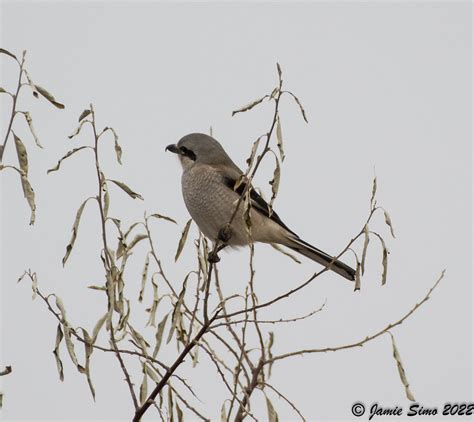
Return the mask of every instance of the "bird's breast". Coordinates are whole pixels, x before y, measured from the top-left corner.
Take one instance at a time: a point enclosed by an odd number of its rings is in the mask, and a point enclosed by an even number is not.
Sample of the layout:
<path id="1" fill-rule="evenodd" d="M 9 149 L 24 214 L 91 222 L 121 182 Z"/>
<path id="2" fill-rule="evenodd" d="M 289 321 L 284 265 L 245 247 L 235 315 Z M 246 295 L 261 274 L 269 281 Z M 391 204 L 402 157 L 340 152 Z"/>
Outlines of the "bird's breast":
<path id="1" fill-rule="evenodd" d="M 213 241 L 217 239 L 219 230 L 229 223 L 235 208 L 238 199 L 238 195 L 224 185 L 221 174 L 217 171 L 208 166 L 200 166 L 197 165 L 182 174 L 182 190 L 185 203 L 188 210 L 191 216 L 198 226 L 203 234 Z M 246 243 L 245 233 L 241 233 L 241 229 L 238 222 L 232 225 L 233 231 L 233 235 L 230 243 L 236 245 Z"/>

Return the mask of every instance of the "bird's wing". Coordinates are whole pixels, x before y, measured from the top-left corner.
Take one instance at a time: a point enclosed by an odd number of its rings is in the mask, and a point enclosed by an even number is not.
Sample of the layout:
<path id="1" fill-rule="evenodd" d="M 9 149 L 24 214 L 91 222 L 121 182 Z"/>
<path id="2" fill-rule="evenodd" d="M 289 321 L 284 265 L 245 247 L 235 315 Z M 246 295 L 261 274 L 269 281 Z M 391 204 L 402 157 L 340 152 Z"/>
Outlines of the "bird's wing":
<path id="1" fill-rule="evenodd" d="M 250 196 L 252 203 L 252 208 L 273 221 L 298 238 L 296 234 L 286 226 L 274 210 L 270 215 L 270 209 L 268 203 L 259 195 L 255 189 L 251 185 L 250 190 Z M 223 175 L 223 181 L 226 187 L 236 192 L 240 197 L 243 193 L 246 188 L 246 183 L 242 182 L 235 190 L 236 183 L 239 177 L 238 175 L 230 175 L 228 173 Z"/>

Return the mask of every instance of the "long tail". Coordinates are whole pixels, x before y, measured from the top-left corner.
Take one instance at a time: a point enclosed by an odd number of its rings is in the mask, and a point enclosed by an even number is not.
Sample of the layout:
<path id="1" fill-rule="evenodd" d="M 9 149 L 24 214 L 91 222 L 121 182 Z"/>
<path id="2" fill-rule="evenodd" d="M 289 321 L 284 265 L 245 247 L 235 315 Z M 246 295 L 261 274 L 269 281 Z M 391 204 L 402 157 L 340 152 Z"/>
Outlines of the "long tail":
<path id="1" fill-rule="evenodd" d="M 338 260 L 333 261 L 334 257 L 331 256 L 297 237 L 291 237 L 285 245 L 286 246 L 322 265 L 337 273 L 343 277 L 351 281 L 354 281 L 356 272 L 353 268 Z"/>

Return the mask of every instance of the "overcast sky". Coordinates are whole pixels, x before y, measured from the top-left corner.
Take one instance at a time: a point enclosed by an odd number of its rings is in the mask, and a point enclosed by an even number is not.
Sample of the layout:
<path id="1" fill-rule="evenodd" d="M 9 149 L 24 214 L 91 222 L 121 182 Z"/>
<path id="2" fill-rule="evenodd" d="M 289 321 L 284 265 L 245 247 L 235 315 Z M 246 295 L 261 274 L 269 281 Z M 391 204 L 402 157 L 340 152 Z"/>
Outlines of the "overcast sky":
<path id="1" fill-rule="evenodd" d="M 176 265 L 173 259 L 180 233 L 189 216 L 181 198 L 179 162 L 163 148 L 189 132 L 212 132 L 240 167 L 244 167 L 252 142 L 270 126 L 271 105 L 231 118 L 234 109 L 272 90 L 277 80 L 275 62 L 282 64 L 285 86 L 301 98 L 310 122 L 305 125 L 295 104 L 288 99 L 280 109 L 286 153 L 276 210 L 288 226 L 309 242 L 335 255 L 360 230 L 367 215 L 374 168 L 378 179 L 378 202 L 390 212 L 397 238 L 392 240 L 380 214 L 372 228 L 385 235 L 390 250 L 388 284 L 380 286 L 381 250 L 373 239 L 361 291 L 354 294 L 352 285 L 333 274 L 326 274 L 301 293 L 261 314 L 266 318 L 291 318 L 311 311 L 326 301 L 326 310 L 299 324 L 269 327 L 276 333 L 275 353 L 356 342 L 395 321 L 422 299 L 445 267 L 447 276 L 429 302 L 394 332 L 415 399 L 426 407 L 473 400 L 472 359 L 471 2 L 364 2 L 196 3 L 144 2 L 1 2 L 1 46 L 17 54 L 27 49 L 27 67 L 35 82 L 49 89 L 67 107 L 61 111 L 25 92 L 20 108 L 30 110 L 45 150 L 36 150 L 26 127 L 20 123 L 15 130 L 24 139 L 30 154 L 30 177 L 37 195 L 37 224 L 28 227 L 29 212 L 16 175 L 1 173 L 1 366 L 12 365 L 14 372 L 0 381 L 5 396 L 2 420 L 130 420 L 132 405 L 115 358 L 95 352 L 91 363 L 98 401 L 92 402 L 85 380 L 65 357 L 65 382 L 59 382 L 53 355 L 56 322 L 39 299 L 32 303 L 29 283 L 16 284 L 17 277 L 28 267 L 37 272 L 42 291 L 61 295 L 73 324 L 92 327 L 103 313 L 104 302 L 85 286 L 102 282 L 97 213 L 90 207 L 84 213 L 77 242 L 65 269 L 60 265 L 77 207 L 85 198 L 95 194 L 94 168 L 87 154 L 69 159 L 59 173 L 45 174 L 67 150 L 89 141 L 86 135 L 74 141 L 67 140 L 81 111 L 93 101 L 100 126 L 114 126 L 123 148 L 123 167 L 115 164 L 112 141 L 104 150 L 104 167 L 111 178 L 125 180 L 146 199 L 133 201 L 114 190 L 111 212 L 129 223 L 142 218 L 144 210 L 174 216 L 180 225 L 155 224 L 153 236 L 169 276 L 178 287 L 195 262 L 191 241 Z M 350 420 L 353 402 L 409 407 L 392 355 L 390 337 L 385 335 L 360 349 L 295 358 L 274 366 L 272 383 L 296 403 L 308 420 Z M 257 290 L 263 302 L 307 279 L 318 267 L 307 259 L 298 265 L 264 244 L 256 249 Z M 204 358 L 196 371 L 185 365 L 179 372 L 195 385 L 203 401 L 198 406 L 215 421 L 227 393 L 217 372 Z M 220 272 L 226 294 L 242 293 L 248 276 L 246 249 L 222 254 Z M 145 248 L 137 250 L 127 288 L 134 299 L 138 293 Z M 3 55 L 1 86 L 13 89 L 17 68 Z M 255 183 L 268 191 L 274 163 L 269 159 Z M 271 396 L 281 420 L 295 420 L 295 414 L 281 399 Z M 253 412 L 264 420 L 266 412 L 262 395 L 255 394 Z M 3 135 L 10 100 L 1 97 Z M 161 357 L 169 364 L 177 352 L 169 346 Z M 14 151 L 10 148 L 4 160 L 14 162 Z M 141 316 L 146 304 L 134 308 Z M 144 302 L 151 302 L 150 289 Z M 190 236 L 198 236 L 194 225 Z"/>

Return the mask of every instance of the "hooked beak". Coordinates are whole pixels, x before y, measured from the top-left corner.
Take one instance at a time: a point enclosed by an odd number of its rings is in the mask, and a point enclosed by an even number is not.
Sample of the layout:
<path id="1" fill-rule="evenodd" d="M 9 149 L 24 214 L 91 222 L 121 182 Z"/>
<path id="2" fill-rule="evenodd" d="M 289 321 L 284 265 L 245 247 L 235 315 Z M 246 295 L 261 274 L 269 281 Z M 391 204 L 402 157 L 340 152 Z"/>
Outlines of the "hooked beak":
<path id="1" fill-rule="evenodd" d="M 165 149 L 165 151 L 169 151 L 176 154 L 181 155 L 181 150 L 174 144 L 169 144 Z"/>

